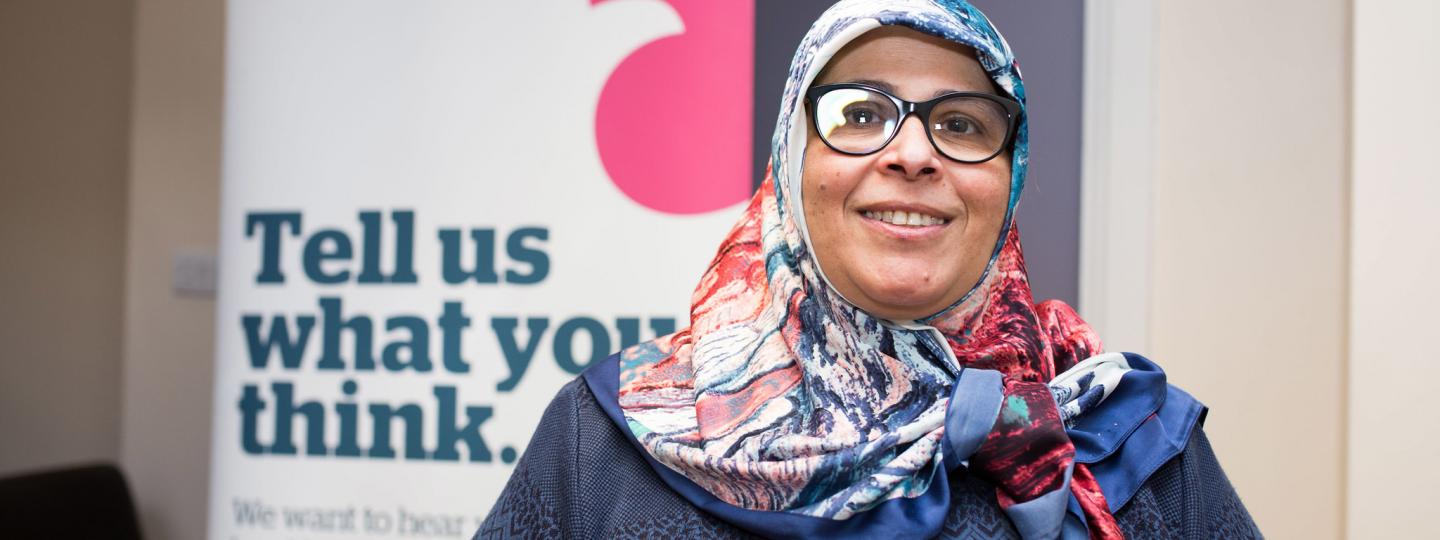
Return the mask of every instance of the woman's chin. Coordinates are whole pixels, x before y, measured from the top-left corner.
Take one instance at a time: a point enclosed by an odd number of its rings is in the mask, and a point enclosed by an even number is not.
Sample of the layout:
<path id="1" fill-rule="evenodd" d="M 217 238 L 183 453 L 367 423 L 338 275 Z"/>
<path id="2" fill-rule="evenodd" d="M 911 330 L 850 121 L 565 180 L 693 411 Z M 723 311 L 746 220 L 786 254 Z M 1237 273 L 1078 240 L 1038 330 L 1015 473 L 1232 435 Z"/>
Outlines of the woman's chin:
<path id="1" fill-rule="evenodd" d="M 895 320 L 912 320 L 927 316 L 945 307 L 946 303 L 942 297 L 945 291 L 914 288 L 913 282 L 895 282 L 861 287 L 864 292 L 863 300 L 866 305 L 858 306 L 875 316 Z"/>

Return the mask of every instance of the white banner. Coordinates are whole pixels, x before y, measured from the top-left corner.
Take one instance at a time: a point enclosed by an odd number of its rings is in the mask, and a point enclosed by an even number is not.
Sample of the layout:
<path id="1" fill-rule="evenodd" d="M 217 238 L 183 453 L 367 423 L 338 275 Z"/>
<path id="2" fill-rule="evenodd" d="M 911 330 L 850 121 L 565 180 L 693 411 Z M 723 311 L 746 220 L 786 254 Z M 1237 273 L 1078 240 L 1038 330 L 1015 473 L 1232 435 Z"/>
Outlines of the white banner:
<path id="1" fill-rule="evenodd" d="M 689 294 L 750 191 L 749 155 L 723 154 L 726 167 L 651 171 L 653 178 L 634 177 L 647 150 L 677 143 L 638 136 L 605 138 L 604 116 L 633 114 L 647 102 L 632 90 L 665 75 L 638 63 L 628 76 L 616 68 L 642 48 L 701 23 L 664 2 L 646 0 L 511 2 L 446 1 L 232 0 L 229 9 L 226 117 L 209 537 L 214 538 L 468 538 L 497 497 L 554 392 L 589 364 L 628 344 L 687 325 Z M 750 49 L 741 49 L 714 69 L 745 96 L 702 115 L 746 115 L 744 121 L 710 136 L 749 143 Z M 722 190 L 691 189 L 682 182 L 713 183 L 728 177 Z M 680 49 L 647 60 L 657 66 L 683 57 Z"/>

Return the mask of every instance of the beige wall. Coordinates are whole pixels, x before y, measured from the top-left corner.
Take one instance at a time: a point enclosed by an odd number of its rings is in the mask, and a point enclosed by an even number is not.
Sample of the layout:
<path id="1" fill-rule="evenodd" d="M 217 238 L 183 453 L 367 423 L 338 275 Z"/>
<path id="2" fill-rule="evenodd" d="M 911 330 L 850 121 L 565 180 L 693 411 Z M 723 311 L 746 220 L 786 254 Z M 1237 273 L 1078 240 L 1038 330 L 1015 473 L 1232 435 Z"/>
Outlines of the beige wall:
<path id="1" fill-rule="evenodd" d="M 152 539 L 188 539 L 205 537 L 213 361 L 214 300 L 174 295 L 170 290 L 171 264 L 177 251 L 214 251 L 217 242 L 220 153 L 224 60 L 224 2 L 220 0 L 137 0 L 131 170 L 125 291 L 124 406 L 121 459 L 134 484 L 142 523 Z"/>
<path id="2" fill-rule="evenodd" d="M 0 230 L 0 338 L 6 352 L 0 360 L 0 475 L 85 461 L 119 461 L 131 483 L 147 539 L 202 539 L 205 530 L 212 363 L 213 301 L 175 295 L 170 288 L 172 259 L 177 250 L 214 251 L 217 233 L 224 1 L 8 0 L 0 3 Z"/>
<path id="3" fill-rule="evenodd" d="M 1336 538 L 1342 529 L 1345 402 L 1348 120 L 1349 6 L 1347 0 L 1288 0 L 1268 2 L 1222 0 L 1210 2 L 1164 2 L 1157 5 L 1155 63 L 1155 185 L 1150 340 L 1154 357 L 1166 367 L 1171 379 L 1211 407 L 1206 429 L 1228 475 L 1265 533 L 1272 538 Z"/>
<path id="4" fill-rule="evenodd" d="M 66 0 L 8 0 L 0 3 L 0 201 L 0 340 L 6 352 L 0 363 L 0 474 L 95 460 L 119 461 L 131 484 L 147 539 L 203 539 L 205 532 L 213 361 L 213 300 L 175 295 L 171 289 L 171 264 L 177 251 L 214 252 L 217 237 L 224 14 L 223 0 Z"/>
<path id="5" fill-rule="evenodd" d="M 1440 171 L 1436 165 L 1440 128 L 1440 4 L 1432 0 L 1367 0 L 1354 5 L 1353 187 L 1351 218 L 1349 416 L 1349 534 L 1354 538 L 1440 538 L 1440 524 L 1434 517 L 1434 487 L 1440 483 L 1440 422 L 1435 411 L 1435 381 L 1440 380 L 1440 349 L 1435 346 L 1436 327 L 1440 324 Z"/>
<path id="6" fill-rule="evenodd" d="M 132 2 L 103 0 L 57 2 L 50 0 L 7 0 L 0 3 L 0 345 L 0 475 L 79 462 L 117 459 L 119 433 L 121 313 L 130 83 Z"/>

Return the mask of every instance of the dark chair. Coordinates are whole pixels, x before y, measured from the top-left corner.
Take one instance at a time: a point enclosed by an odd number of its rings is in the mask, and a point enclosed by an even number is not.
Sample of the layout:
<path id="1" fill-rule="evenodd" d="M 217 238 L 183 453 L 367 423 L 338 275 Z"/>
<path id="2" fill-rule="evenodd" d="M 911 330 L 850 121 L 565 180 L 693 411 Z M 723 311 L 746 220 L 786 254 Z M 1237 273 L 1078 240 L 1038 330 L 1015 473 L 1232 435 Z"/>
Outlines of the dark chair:
<path id="1" fill-rule="evenodd" d="M 0 479 L 0 538 L 21 540 L 34 539 L 98 539 L 137 540 L 141 538 L 133 503 L 123 475 L 113 465 L 90 465 L 28 474 Z"/>

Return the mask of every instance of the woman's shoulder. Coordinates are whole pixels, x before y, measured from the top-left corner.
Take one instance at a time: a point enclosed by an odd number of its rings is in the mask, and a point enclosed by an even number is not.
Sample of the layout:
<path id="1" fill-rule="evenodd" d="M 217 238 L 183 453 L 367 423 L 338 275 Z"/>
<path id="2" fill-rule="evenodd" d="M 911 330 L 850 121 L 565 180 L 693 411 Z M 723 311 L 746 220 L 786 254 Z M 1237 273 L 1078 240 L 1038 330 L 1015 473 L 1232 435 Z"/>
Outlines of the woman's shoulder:
<path id="1" fill-rule="evenodd" d="M 1224 537 L 1247 538 L 1259 537 L 1259 533 L 1221 468 L 1203 428 L 1208 409 L 1196 398 L 1168 381 L 1165 372 L 1153 361 L 1135 353 L 1122 353 L 1127 371 L 1103 400 L 1066 430 L 1076 447 L 1076 461 L 1088 465 L 1122 527 L 1136 537 L 1185 538 L 1224 530 Z"/>
<path id="2" fill-rule="evenodd" d="M 582 376 L 564 385 L 551 401 L 504 491 L 477 533 L 475 538 L 644 537 L 742 538 L 749 536 L 692 506 L 664 484 L 636 448 L 607 415 Z"/>
<path id="3" fill-rule="evenodd" d="M 1197 423 L 1192 429 L 1183 451 L 1169 460 L 1148 478 L 1116 514 L 1117 521 L 1128 536 L 1138 538 L 1263 538 L 1221 467 L 1201 425 Z"/>

